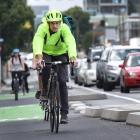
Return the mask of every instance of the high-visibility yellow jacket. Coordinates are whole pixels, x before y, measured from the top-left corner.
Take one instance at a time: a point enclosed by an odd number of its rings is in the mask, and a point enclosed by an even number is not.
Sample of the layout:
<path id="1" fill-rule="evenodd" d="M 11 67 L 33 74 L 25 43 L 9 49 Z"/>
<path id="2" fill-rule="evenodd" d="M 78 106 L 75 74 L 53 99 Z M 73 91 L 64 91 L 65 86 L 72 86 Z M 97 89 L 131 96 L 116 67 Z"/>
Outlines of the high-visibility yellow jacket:
<path id="1" fill-rule="evenodd" d="M 47 54 L 49 55 L 56 56 L 61 55 L 67 53 L 68 53 L 69 58 L 73 58 L 72 57 L 76 58 L 77 54 L 76 49 L 76 43 L 74 38 L 71 32 L 69 27 L 64 23 L 61 23 L 60 27 L 57 32 L 50 35 L 48 23 L 44 22 L 40 24 L 37 30 L 33 39 L 33 51 L 34 55 L 38 55 L 43 53 L 42 52 Z"/>

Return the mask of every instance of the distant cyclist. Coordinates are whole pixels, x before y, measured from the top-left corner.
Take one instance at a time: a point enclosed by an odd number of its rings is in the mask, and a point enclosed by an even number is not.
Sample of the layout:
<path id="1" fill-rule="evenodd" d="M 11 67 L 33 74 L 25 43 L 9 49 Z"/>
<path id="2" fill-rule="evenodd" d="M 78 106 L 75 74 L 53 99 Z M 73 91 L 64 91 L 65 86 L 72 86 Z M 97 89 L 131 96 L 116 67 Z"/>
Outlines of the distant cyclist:
<path id="1" fill-rule="evenodd" d="M 65 62 L 68 61 L 72 63 L 75 63 L 76 58 L 77 54 L 76 49 L 76 43 L 74 38 L 68 26 L 62 22 L 62 14 L 60 11 L 56 10 L 51 10 L 46 13 L 42 23 L 39 26 L 33 40 L 33 51 L 35 58 L 35 66 L 40 65 L 41 67 L 41 61 L 44 60 L 47 62 L 56 61 L 61 61 Z M 60 90 L 61 104 L 61 118 L 60 123 L 68 123 L 68 115 L 67 117 L 68 111 L 68 91 L 66 83 L 68 79 L 68 75 L 67 66 L 62 64 L 59 68 L 58 74 Z M 43 101 L 46 97 L 47 84 L 48 82 L 50 71 L 50 67 L 48 66 L 43 69 L 42 73 L 43 93 L 41 97 L 40 97 Z"/>
<path id="2" fill-rule="evenodd" d="M 13 49 L 10 60 L 8 62 L 8 71 L 12 72 L 11 73 L 12 79 L 11 88 L 12 86 L 12 94 L 13 92 L 13 88 L 14 90 L 13 86 L 13 82 L 16 72 L 18 74 L 20 86 L 21 84 L 21 80 L 22 72 L 23 72 L 25 68 L 24 67 L 24 61 L 20 56 L 20 52 L 18 48 L 14 49 Z"/>

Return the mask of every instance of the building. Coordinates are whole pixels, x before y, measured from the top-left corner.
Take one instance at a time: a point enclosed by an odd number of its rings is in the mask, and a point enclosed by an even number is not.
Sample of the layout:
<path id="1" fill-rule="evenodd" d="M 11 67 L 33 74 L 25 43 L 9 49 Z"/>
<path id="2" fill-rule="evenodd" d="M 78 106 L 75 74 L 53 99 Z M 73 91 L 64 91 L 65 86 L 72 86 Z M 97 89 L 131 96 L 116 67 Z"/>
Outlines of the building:
<path id="1" fill-rule="evenodd" d="M 128 14 L 128 0 L 84 0 L 84 9 L 85 11 L 90 13 L 90 20 L 89 22 L 93 24 L 93 33 L 97 32 L 95 33 L 100 36 L 96 37 L 102 40 L 100 40 L 101 44 L 103 42 L 109 41 L 107 40 L 117 43 L 115 42 L 120 42 L 119 31 L 118 32 L 118 27 L 122 22 L 122 20 L 126 19 Z M 101 22 L 104 21 L 104 27 L 101 27 Z"/>
<path id="2" fill-rule="evenodd" d="M 88 12 L 89 13 L 91 14 L 89 15 L 95 15 L 99 13 L 102 14 L 118 14 L 116 15 L 121 14 L 128 14 L 128 0 L 84 0 L 83 4 L 84 8 L 84 10 Z"/>
<path id="3" fill-rule="evenodd" d="M 131 38 L 135 38 L 140 37 L 140 14 L 130 14 L 132 15 L 128 16 L 128 18 L 122 21 L 122 22 L 118 28 L 120 36 L 120 42 L 123 44 L 129 44 L 129 42 Z"/>

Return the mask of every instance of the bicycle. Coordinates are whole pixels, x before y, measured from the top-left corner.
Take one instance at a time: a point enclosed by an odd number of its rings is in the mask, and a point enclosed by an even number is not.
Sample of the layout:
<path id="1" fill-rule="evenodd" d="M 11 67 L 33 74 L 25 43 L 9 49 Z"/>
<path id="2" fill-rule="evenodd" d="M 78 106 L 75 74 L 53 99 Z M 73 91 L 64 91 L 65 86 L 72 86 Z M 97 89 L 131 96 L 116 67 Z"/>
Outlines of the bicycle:
<path id="1" fill-rule="evenodd" d="M 54 127 L 57 134 L 59 130 L 59 126 L 60 122 L 59 124 L 60 117 L 59 119 L 60 113 L 60 97 L 59 84 L 58 77 L 57 73 L 58 65 L 65 65 L 69 64 L 69 62 L 55 61 L 53 62 L 42 62 L 45 63 L 44 66 L 45 67 L 47 65 L 51 65 L 50 76 L 48 81 L 47 96 L 48 100 L 44 100 L 40 102 L 41 105 L 43 110 L 45 110 L 45 113 L 44 120 L 48 121 L 49 119 L 50 123 L 50 126 L 51 132 L 54 132 Z"/>
<path id="2" fill-rule="evenodd" d="M 22 85 L 21 83 L 21 88 L 23 92 L 23 96 L 25 93 L 25 85 L 23 75 L 23 71 L 12 71 L 15 75 L 14 74 L 13 83 L 13 91 L 15 95 L 15 101 L 17 101 L 19 97 L 18 98 L 19 88 L 20 90 L 19 86 L 20 87 L 19 79 L 19 75 L 21 72 L 21 79 Z"/>

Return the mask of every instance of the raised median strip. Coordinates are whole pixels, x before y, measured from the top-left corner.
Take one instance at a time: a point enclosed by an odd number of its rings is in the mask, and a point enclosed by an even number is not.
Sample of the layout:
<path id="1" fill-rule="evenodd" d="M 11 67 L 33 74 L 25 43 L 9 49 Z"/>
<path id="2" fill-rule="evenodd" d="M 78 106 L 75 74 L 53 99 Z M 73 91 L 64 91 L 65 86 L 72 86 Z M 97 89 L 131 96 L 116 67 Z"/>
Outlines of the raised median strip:
<path id="1" fill-rule="evenodd" d="M 135 125 L 140 126 L 140 104 L 126 104 L 122 105 L 110 105 L 94 106 L 89 106 L 79 112 L 85 116 L 92 117 L 96 118 L 96 117 L 107 120 L 119 122 L 125 122 L 125 120 L 127 124 L 131 125 Z"/>
<path id="2" fill-rule="evenodd" d="M 122 106 L 120 107 L 124 106 L 128 106 L 128 104 L 123 104 L 125 105 L 106 105 L 94 106 L 90 106 L 85 108 L 84 113 L 82 111 L 83 115 L 93 117 L 101 117 L 101 115 L 103 111 L 103 110 L 111 108 L 119 107 Z"/>
<path id="3" fill-rule="evenodd" d="M 140 127 L 140 112 L 132 112 L 134 113 L 129 113 L 127 117 L 126 123 L 130 125 L 135 125 Z"/>
<path id="4" fill-rule="evenodd" d="M 140 105 L 139 104 L 133 105 L 129 104 L 131 105 L 126 106 L 128 105 L 124 106 L 122 106 L 114 108 L 105 109 L 102 111 L 101 118 L 104 119 L 115 121 L 126 121 L 127 117 L 130 112 L 139 112 L 140 110 Z"/>
<path id="5" fill-rule="evenodd" d="M 91 100 L 100 100 L 107 99 L 107 96 L 104 94 L 94 93 L 96 92 L 85 90 L 87 89 L 82 89 L 81 91 L 81 88 L 75 88 L 71 90 L 69 90 L 69 101 L 76 101 Z"/>

